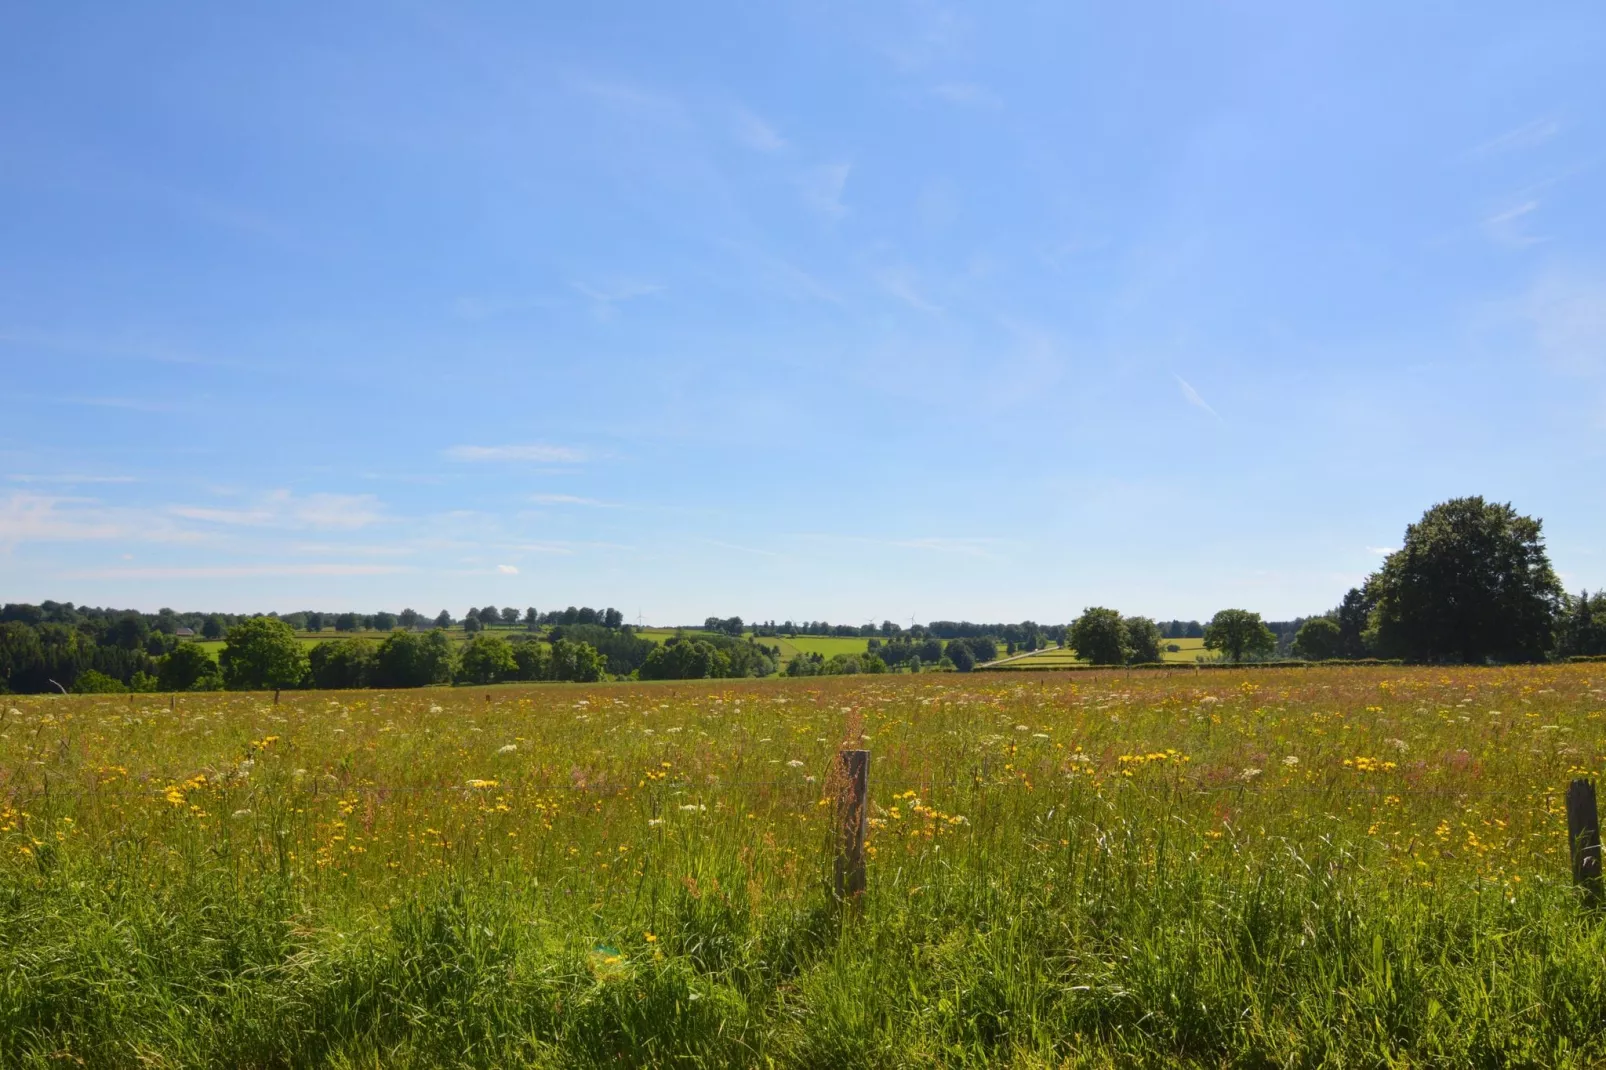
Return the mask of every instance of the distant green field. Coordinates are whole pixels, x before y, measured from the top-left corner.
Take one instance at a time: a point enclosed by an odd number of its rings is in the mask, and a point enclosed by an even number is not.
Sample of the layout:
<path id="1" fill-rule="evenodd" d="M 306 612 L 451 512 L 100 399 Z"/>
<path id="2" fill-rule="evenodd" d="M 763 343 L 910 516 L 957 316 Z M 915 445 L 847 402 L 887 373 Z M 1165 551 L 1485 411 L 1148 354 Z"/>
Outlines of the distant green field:
<path id="1" fill-rule="evenodd" d="M 754 636 L 752 632 L 746 632 L 746 637 L 755 639 L 760 645 L 779 648 L 783 663 L 801 653 L 818 653 L 827 658 L 837 654 L 863 654 L 868 649 L 868 637 L 839 637 L 799 636 L 794 638 L 778 636 Z M 661 643 L 677 634 L 684 634 L 692 638 L 709 634 L 700 630 L 687 629 L 681 630 L 665 628 L 643 628 L 638 631 L 639 635 Z"/>
<path id="2" fill-rule="evenodd" d="M 1202 638 L 1163 639 L 1161 646 L 1163 661 L 1176 661 L 1192 663 L 1202 656 L 1207 660 L 1216 660 L 1216 653 L 1205 649 Z M 1172 645 L 1178 646 L 1180 650 L 1176 652 L 1168 651 L 1167 647 Z"/>
<path id="3" fill-rule="evenodd" d="M 798 636 L 794 638 L 784 637 L 762 637 L 757 640 L 761 644 L 780 647 L 783 659 L 789 659 L 800 653 L 819 654 L 827 658 L 840 654 L 848 655 L 864 653 L 868 648 L 868 637 L 858 637 Z"/>
<path id="4" fill-rule="evenodd" d="M 1163 639 L 1160 647 L 1162 661 L 1192 664 L 1202 657 L 1206 660 L 1215 660 L 1216 654 L 1205 649 L 1201 638 Z M 1060 666 L 1069 667 L 1080 663 L 1074 650 L 1051 647 L 1026 657 L 1007 662 L 1002 668 L 1037 669 L 1047 666 Z M 1170 645 L 1178 647 L 1176 651 L 1169 650 Z"/>

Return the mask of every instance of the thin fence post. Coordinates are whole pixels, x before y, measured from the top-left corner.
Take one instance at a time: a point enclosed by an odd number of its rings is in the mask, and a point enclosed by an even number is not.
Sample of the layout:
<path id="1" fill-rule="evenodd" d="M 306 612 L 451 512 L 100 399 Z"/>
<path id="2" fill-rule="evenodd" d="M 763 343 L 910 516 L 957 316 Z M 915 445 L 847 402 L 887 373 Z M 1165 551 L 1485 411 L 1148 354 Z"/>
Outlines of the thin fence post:
<path id="1" fill-rule="evenodd" d="M 1601 905 L 1603 899 L 1602 876 L 1602 852 L 1596 790 L 1593 781 L 1574 778 L 1569 787 L 1566 798 L 1570 852 L 1574 882 L 1582 889 L 1586 902 L 1593 906 Z"/>
<path id="2" fill-rule="evenodd" d="M 839 846 L 835 866 L 835 890 L 839 900 L 855 898 L 864 892 L 866 885 L 866 872 L 864 851 L 867 820 L 868 773 L 870 752 L 862 749 L 840 751 L 838 758 L 844 784 L 837 800 L 837 815 L 839 831 Z"/>

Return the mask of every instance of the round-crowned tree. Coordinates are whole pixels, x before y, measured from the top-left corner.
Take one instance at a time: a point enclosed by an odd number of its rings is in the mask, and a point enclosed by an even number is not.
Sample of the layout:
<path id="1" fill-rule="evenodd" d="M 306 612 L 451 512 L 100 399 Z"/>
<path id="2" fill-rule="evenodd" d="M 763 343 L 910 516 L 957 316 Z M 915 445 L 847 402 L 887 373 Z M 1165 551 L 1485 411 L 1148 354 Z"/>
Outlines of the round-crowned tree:
<path id="1" fill-rule="evenodd" d="M 1300 657 L 1312 660 L 1327 660 L 1342 657 L 1343 637 L 1339 624 L 1329 617 L 1314 617 L 1304 622 L 1296 633 L 1292 646 L 1293 652 Z"/>
<path id="2" fill-rule="evenodd" d="M 1117 610 L 1102 607 L 1090 607 L 1071 626 L 1068 637 L 1078 656 L 1097 665 L 1118 665 L 1124 663 L 1131 652 L 1131 636 L 1127 625 Z"/>
<path id="3" fill-rule="evenodd" d="M 1486 502 L 1481 496 L 1453 499 L 1434 506 L 1406 530 L 1404 543 L 1368 581 L 1368 592 L 1376 601 L 1372 617 L 1378 651 L 1392 657 L 1431 662 L 1525 662 L 1545 659 L 1551 648 L 1563 593 L 1545 552 L 1541 520 L 1520 515 L 1508 504 Z"/>
<path id="4" fill-rule="evenodd" d="M 1230 661 L 1241 661 L 1248 657 L 1264 656 L 1276 650 L 1276 637 L 1264 623 L 1258 613 L 1242 609 L 1227 609 L 1218 612 L 1204 628 L 1204 645 L 1207 649 L 1218 650 Z"/>
<path id="5" fill-rule="evenodd" d="M 1133 664 L 1153 663 L 1161 661 L 1161 646 L 1162 636 L 1156 623 L 1150 618 L 1136 616 L 1127 618 L 1124 623 L 1128 633 L 1128 645 L 1127 660 Z"/>
<path id="6" fill-rule="evenodd" d="M 482 685 L 513 678 L 518 674 L 518 664 L 511 644 L 503 637 L 483 633 L 474 636 L 465 646 L 460 654 L 459 677 L 465 682 Z"/>
<path id="7" fill-rule="evenodd" d="M 256 690 L 295 687 L 307 676 L 309 668 L 308 655 L 288 623 L 271 617 L 257 617 L 231 627 L 219 659 L 227 687 L 232 690 Z"/>
<path id="8" fill-rule="evenodd" d="M 193 642 L 183 642 L 158 661 L 157 681 L 160 689 L 166 691 L 215 690 L 221 688 L 223 683 L 218 665 L 203 647 Z"/>

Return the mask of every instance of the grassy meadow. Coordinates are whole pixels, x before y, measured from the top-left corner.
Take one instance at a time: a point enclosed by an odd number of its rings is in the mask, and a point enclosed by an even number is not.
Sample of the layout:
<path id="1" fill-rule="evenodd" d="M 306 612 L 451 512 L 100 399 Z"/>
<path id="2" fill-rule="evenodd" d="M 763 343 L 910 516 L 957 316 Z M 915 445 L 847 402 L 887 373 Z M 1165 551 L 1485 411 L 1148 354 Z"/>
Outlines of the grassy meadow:
<path id="1" fill-rule="evenodd" d="M 954 674 L 374 692 L 162 695 L 0 698 L 0 1066 L 1358 1066 L 1598 1066 L 1606 1055 L 1606 920 L 1583 909 L 1570 885 L 1561 794 L 1570 778 L 1602 770 L 1606 664 L 1509 669 L 1329 668 L 1188 673 Z M 869 891 L 845 908 L 830 893 L 834 755 L 844 741 L 870 749 Z"/>

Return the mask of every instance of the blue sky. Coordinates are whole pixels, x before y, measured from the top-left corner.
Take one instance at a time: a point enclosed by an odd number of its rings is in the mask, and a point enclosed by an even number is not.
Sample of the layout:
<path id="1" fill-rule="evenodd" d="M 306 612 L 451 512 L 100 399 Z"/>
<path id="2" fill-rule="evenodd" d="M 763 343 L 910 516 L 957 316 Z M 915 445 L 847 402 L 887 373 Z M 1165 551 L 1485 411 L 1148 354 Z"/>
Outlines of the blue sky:
<path id="1" fill-rule="evenodd" d="M 1243 605 L 1277 619 L 1330 608 L 1434 501 L 1479 492 L 1544 518 L 1553 561 L 1570 588 L 1606 586 L 1606 211 L 1606 10 L 1593 0 L 1515 8 L 1506 4 L 299 4 L 11 4 L 0 22 L 0 599 L 230 610 L 608 605 L 664 623 L 737 613 L 749 618 L 1068 620 L 1090 603 L 1169 618 Z"/>

